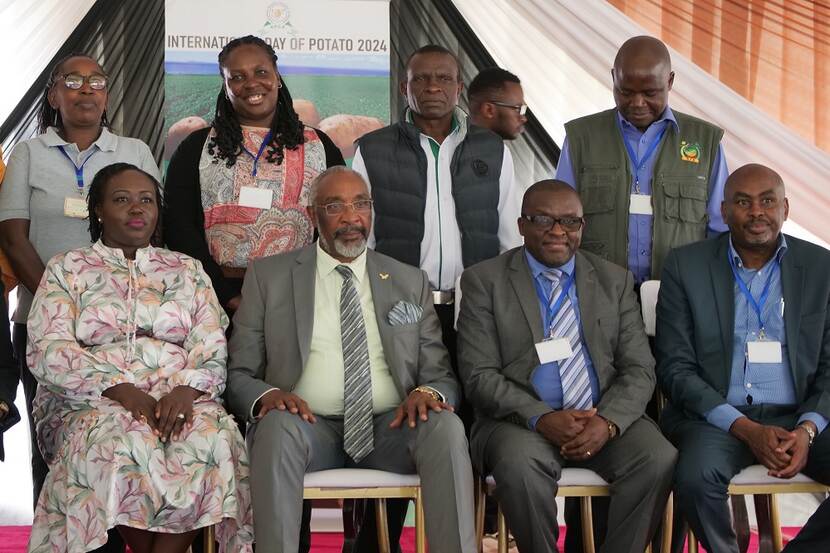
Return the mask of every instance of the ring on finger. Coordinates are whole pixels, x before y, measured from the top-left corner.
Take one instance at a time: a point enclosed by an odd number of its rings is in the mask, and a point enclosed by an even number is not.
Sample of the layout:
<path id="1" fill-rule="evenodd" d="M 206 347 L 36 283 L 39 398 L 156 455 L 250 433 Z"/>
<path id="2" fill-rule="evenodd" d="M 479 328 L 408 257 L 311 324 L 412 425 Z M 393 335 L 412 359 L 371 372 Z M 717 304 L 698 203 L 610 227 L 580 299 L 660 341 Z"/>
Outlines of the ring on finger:
<path id="1" fill-rule="evenodd" d="M 176 416 L 176 418 L 180 420 L 184 420 L 185 418 L 185 414 L 183 413 L 178 413 Z"/>
<path id="2" fill-rule="evenodd" d="M 586 456 L 590 457 L 591 455 L 591 451 L 589 450 L 586 451 Z"/>

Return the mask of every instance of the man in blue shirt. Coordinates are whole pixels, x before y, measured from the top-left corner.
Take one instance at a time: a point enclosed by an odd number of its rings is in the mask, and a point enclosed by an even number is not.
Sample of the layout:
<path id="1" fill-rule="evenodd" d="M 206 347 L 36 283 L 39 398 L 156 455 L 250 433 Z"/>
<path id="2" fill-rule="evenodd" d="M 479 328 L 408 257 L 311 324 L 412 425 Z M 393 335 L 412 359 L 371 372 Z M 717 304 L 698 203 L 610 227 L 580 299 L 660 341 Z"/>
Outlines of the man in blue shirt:
<path id="1" fill-rule="evenodd" d="M 477 412 L 470 442 L 473 462 L 482 474 L 492 474 L 496 481 L 495 494 L 509 521 L 520 551 L 538 553 L 555 552 L 558 529 L 554 496 L 563 466 L 592 469 L 612 484 L 612 495 L 602 552 L 643 551 L 653 534 L 667 498 L 676 452 L 643 412 L 654 387 L 653 362 L 629 271 L 579 249 L 584 221 L 580 197 L 564 182 L 547 180 L 534 184 L 525 193 L 518 225 L 525 244 L 465 270 L 461 280 L 462 299 L 458 326 L 459 366 L 468 399 Z"/>
<path id="2" fill-rule="evenodd" d="M 728 172 L 721 142 L 723 131 L 711 124 L 671 109 L 668 101 L 674 78 L 668 48 L 655 37 L 641 36 L 627 40 L 618 51 L 611 74 L 616 108 L 577 119 L 566 124 L 566 135 L 555 177 L 575 187 L 582 198 L 587 220 L 583 248 L 630 269 L 637 283 L 659 276 L 663 260 L 670 249 L 726 230 L 719 213 L 724 184 Z"/>
<path id="3" fill-rule="evenodd" d="M 830 416 L 830 320 L 827 309 L 830 302 L 830 253 L 823 248 L 780 233 L 789 211 L 783 183 L 778 174 L 762 165 L 747 165 L 735 171 L 726 182 L 722 214 L 730 232 L 717 238 L 674 250 L 666 259 L 657 309 L 658 380 L 669 401 L 660 421 L 664 431 L 681 452 L 674 480 L 678 504 L 707 551 L 739 552 L 726 501 L 728 482 L 744 467 L 758 463 L 766 466 L 770 475 L 784 480 L 802 472 L 821 482 L 830 483 L 830 437 L 823 432 Z"/>

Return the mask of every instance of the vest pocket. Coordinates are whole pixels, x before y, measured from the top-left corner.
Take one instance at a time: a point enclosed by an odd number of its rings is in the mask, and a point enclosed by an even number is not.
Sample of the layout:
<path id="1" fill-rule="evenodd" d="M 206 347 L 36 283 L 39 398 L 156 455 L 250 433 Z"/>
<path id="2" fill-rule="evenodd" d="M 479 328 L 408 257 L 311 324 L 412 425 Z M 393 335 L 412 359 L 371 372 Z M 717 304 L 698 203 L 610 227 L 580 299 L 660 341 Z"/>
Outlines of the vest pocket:
<path id="1" fill-rule="evenodd" d="M 612 211 L 615 206 L 615 192 L 610 175 L 591 175 L 584 179 L 579 191 L 580 196 L 585 214 L 602 213 Z"/>
<path id="2" fill-rule="evenodd" d="M 698 177 L 688 177 L 676 180 L 669 177 L 661 177 L 664 196 L 664 215 L 666 219 L 675 220 L 691 223 L 701 223 L 707 220 L 706 206 L 708 192 L 706 188 L 706 179 L 702 180 L 698 183 L 688 181 Z"/>

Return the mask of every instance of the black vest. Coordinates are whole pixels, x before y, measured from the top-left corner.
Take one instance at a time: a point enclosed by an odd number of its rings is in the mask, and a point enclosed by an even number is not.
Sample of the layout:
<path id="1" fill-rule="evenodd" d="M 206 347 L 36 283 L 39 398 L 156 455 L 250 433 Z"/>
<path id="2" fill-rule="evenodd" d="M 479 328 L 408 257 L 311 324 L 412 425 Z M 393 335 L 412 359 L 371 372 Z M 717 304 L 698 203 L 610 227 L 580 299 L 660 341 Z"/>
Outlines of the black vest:
<path id="1" fill-rule="evenodd" d="M 371 186 L 374 203 L 374 233 L 376 241 L 375 250 L 416 267 L 420 266 L 420 249 L 425 227 L 424 216 L 427 188 L 427 157 L 420 143 L 420 132 L 415 125 L 403 121 L 364 135 L 358 142 Z M 451 160 L 452 191 L 462 243 L 462 262 L 465 267 L 499 255 L 499 180 L 505 147 L 500 137 L 485 129 L 469 125 L 464 140 L 457 147 Z"/>

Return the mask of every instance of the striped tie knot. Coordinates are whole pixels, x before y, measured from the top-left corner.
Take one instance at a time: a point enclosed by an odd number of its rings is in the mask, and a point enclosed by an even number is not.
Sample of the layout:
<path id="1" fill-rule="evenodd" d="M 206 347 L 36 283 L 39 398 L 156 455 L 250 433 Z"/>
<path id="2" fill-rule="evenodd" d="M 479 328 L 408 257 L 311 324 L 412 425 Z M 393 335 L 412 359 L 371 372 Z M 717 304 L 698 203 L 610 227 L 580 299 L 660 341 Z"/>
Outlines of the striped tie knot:
<path id="1" fill-rule="evenodd" d="M 342 264 L 335 267 L 336 271 L 341 275 L 344 280 L 350 280 L 353 278 L 354 274 L 350 267 Z"/>

